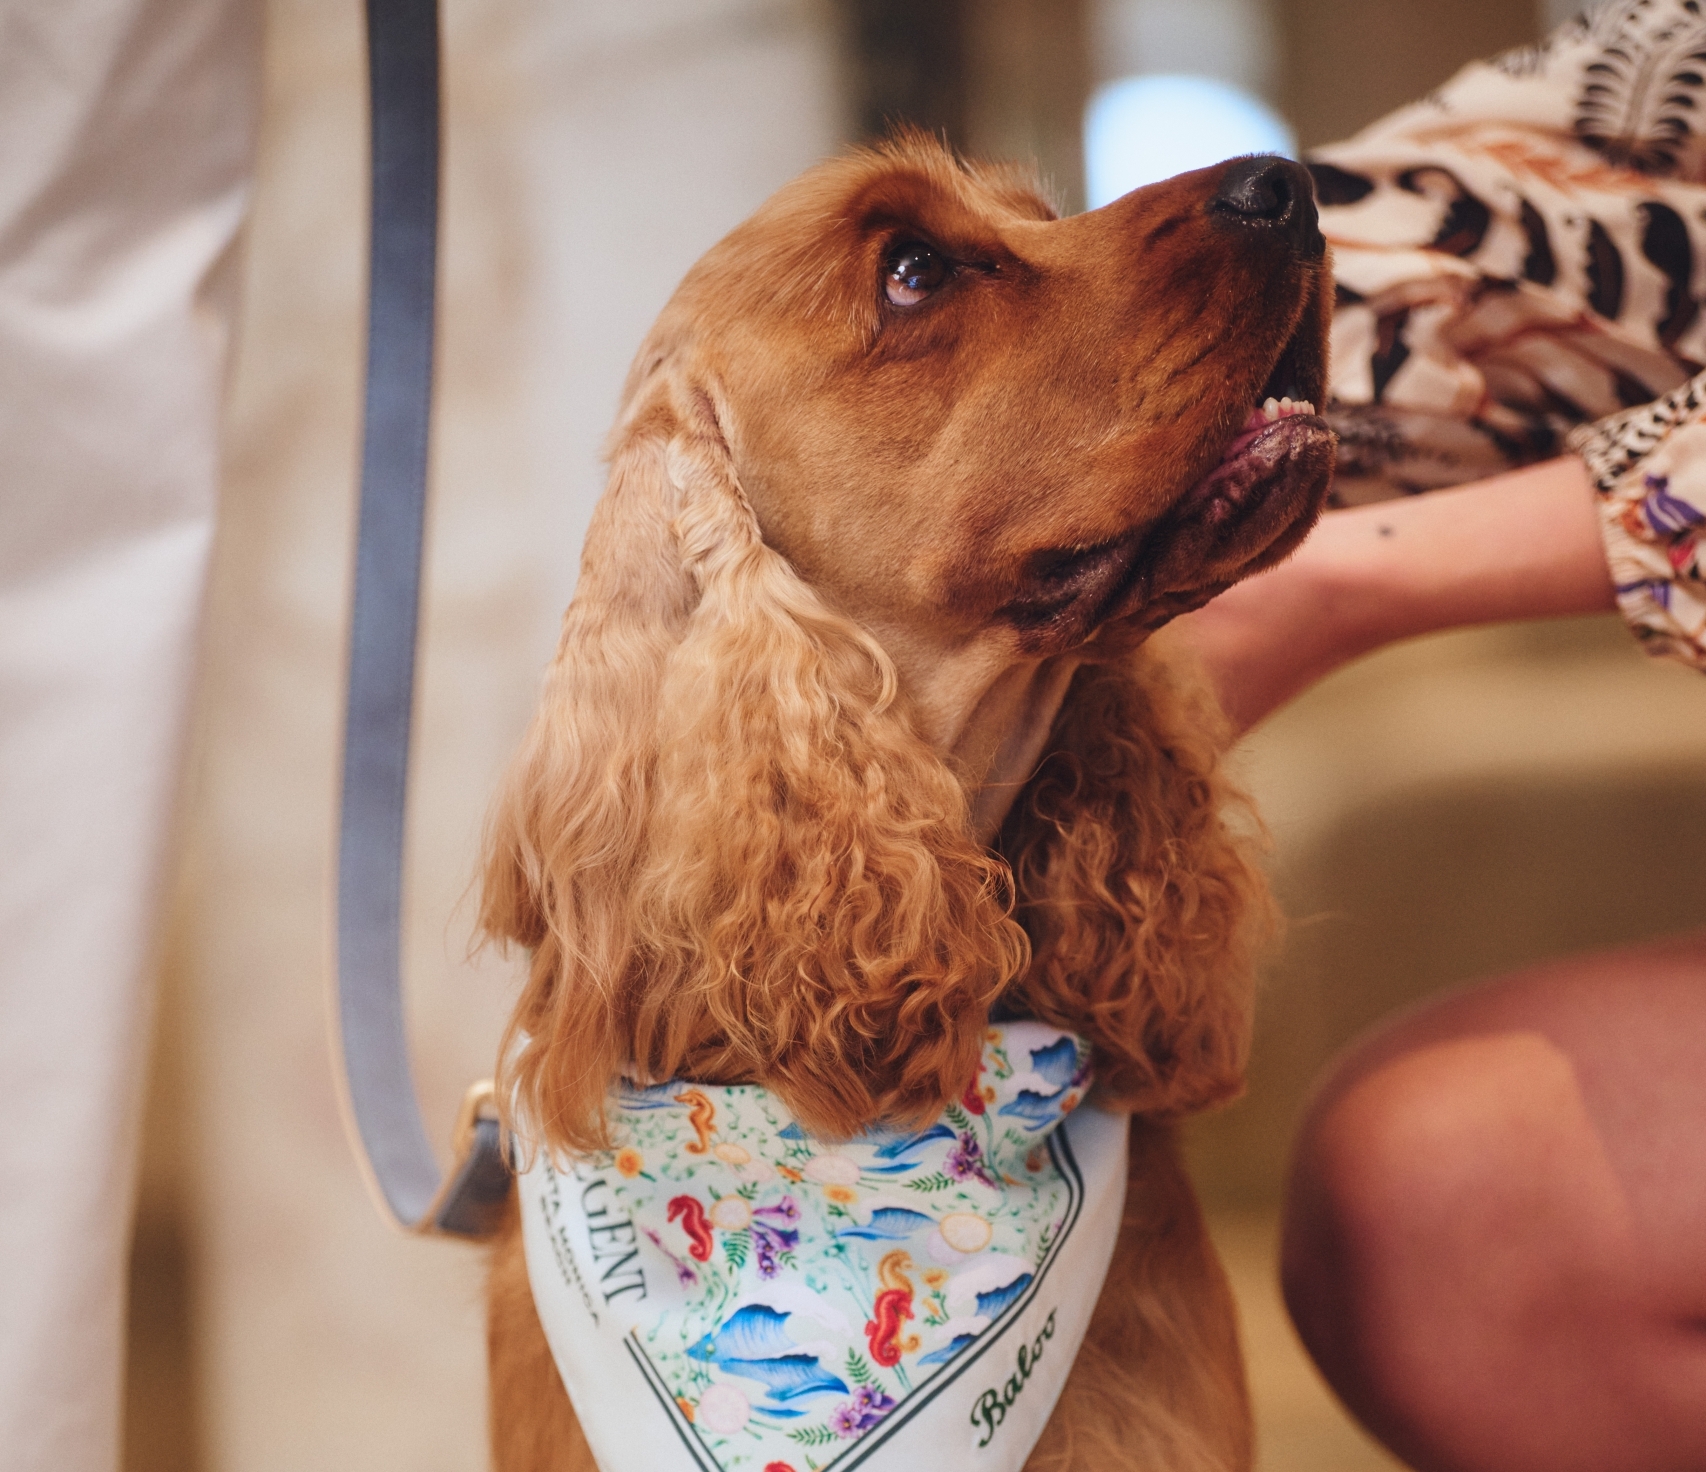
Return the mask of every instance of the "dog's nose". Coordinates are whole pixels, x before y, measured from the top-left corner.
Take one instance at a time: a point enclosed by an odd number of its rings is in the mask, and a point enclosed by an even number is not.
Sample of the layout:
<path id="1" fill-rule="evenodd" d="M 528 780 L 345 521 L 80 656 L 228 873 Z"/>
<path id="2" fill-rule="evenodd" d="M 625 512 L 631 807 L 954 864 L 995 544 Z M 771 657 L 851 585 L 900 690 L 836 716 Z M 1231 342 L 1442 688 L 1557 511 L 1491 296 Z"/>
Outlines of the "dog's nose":
<path id="1" fill-rule="evenodd" d="M 1209 208 L 1230 221 L 1252 227 L 1274 230 L 1307 259 L 1319 259 L 1325 248 L 1319 228 L 1312 181 L 1306 169 L 1296 162 L 1275 156 L 1258 156 L 1233 160 L 1226 167 L 1217 190 L 1209 202 Z"/>

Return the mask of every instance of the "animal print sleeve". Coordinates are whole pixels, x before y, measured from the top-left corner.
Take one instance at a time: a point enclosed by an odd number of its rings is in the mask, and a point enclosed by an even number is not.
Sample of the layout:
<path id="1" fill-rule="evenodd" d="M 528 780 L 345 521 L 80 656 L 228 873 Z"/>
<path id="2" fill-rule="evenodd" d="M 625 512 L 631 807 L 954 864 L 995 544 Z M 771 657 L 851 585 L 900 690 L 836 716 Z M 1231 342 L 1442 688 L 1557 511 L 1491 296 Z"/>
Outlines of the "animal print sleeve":
<path id="1" fill-rule="evenodd" d="M 1706 592 L 1694 563 L 1695 505 L 1706 507 L 1706 458 L 1694 501 L 1685 500 L 1683 470 L 1651 471 L 1650 455 L 1706 456 L 1696 375 L 1706 354 L 1706 5 L 1700 0 L 1618 0 L 1564 26 L 1541 44 L 1466 67 L 1435 93 L 1310 156 L 1324 231 L 1333 245 L 1337 292 L 1328 416 L 1340 437 L 1338 501 L 1348 505 L 1477 479 L 1574 448 L 1603 457 L 1640 423 L 1655 439 L 1601 485 L 1609 554 L 1627 615 L 1650 648 L 1706 665 Z M 1649 487 L 1650 476 L 1668 477 L 1669 490 Z"/>

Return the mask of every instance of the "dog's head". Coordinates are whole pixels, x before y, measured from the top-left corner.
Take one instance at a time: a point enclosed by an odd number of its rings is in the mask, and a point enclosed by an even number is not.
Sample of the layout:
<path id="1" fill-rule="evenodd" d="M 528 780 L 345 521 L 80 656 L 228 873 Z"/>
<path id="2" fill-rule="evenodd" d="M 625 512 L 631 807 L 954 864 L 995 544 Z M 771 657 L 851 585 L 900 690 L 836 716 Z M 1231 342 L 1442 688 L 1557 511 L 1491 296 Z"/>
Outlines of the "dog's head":
<path id="1" fill-rule="evenodd" d="M 962 168 L 941 148 L 917 139 L 823 167 L 785 189 L 695 266 L 654 330 L 629 382 L 630 415 L 689 422 L 724 450 L 765 539 L 814 589 L 877 636 L 894 659 L 929 737 L 951 746 L 984 673 L 1078 645 L 1112 619 L 1154 627 L 1285 554 L 1309 528 L 1331 470 L 1332 436 L 1313 412 L 1268 420 L 1265 401 L 1321 402 L 1332 285 L 1306 171 L 1278 158 L 1243 160 L 1181 176 L 1065 221 L 1012 177 Z"/>
<path id="2" fill-rule="evenodd" d="M 536 948 L 506 1067 L 535 1132 L 568 1146 L 598 1139 L 605 1091 L 617 1070 L 774 1084 L 808 1123 L 833 1132 L 935 1106 L 970 1077 L 987 1008 L 1027 965 L 1028 939 L 1012 917 L 1012 874 L 973 827 L 972 800 L 1015 725 L 1050 723 L 1072 672 L 1286 554 L 1313 523 L 1330 480 L 1332 437 L 1311 406 L 1322 397 L 1330 280 L 1306 174 L 1280 159 L 1239 160 L 1153 186 L 1066 221 L 1011 175 L 964 168 L 933 142 L 913 138 L 824 165 L 785 189 L 692 269 L 636 359 L 612 445 L 612 481 L 595 517 L 546 699 L 495 819 L 484 906 L 488 929 Z"/>

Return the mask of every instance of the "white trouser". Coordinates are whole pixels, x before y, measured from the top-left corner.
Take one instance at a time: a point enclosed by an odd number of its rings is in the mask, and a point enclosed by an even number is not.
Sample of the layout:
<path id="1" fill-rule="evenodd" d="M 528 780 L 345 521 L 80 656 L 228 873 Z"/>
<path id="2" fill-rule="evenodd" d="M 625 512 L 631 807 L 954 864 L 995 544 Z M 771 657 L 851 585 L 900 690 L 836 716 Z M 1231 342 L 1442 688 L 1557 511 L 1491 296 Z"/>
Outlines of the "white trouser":
<path id="1" fill-rule="evenodd" d="M 9 1472 L 97 1472 L 117 1465 L 126 1261 L 156 932 L 214 510 L 219 402 L 231 331 L 234 244 L 246 209 L 258 75 L 258 7 L 239 0 L 0 0 L 0 1101 L 0 1467 Z"/>

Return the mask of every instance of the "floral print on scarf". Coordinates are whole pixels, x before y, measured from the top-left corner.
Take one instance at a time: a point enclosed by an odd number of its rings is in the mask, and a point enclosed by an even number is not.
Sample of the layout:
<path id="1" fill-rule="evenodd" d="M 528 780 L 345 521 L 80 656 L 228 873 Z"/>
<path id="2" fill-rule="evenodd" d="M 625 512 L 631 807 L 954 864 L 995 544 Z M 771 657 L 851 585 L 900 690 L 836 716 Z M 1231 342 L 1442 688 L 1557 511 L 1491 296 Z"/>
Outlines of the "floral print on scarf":
<path id="1" fill-rule="evenodd" d="M 595 1317 L 629 1324 L 623 1345 L 642 1362 L 647 1381 L 712 1467 L 760 1472 L 817 1472 L 896 1419 L 988 1331 L 1028 1303 L 1074 1223 L 1083 1188 L 1060 1127 L 1090 1084 L 1088 1045 L 1073 1035 L 1033 1021 L 990 1026 L 977 1077 L 961 1098 L 923 1129 L 879 1129 L 844 1144 L 810 1138 L 773 1094 L 759 1086 L 625 1085 L 615 1099 L 617 1149 L 566 1165 L 546 1160 L 542 1202 L 556 1260 Z M 576 1250 L 565 1212 L 571 1200 L 592 1223 L 590 1251 Z"/>

